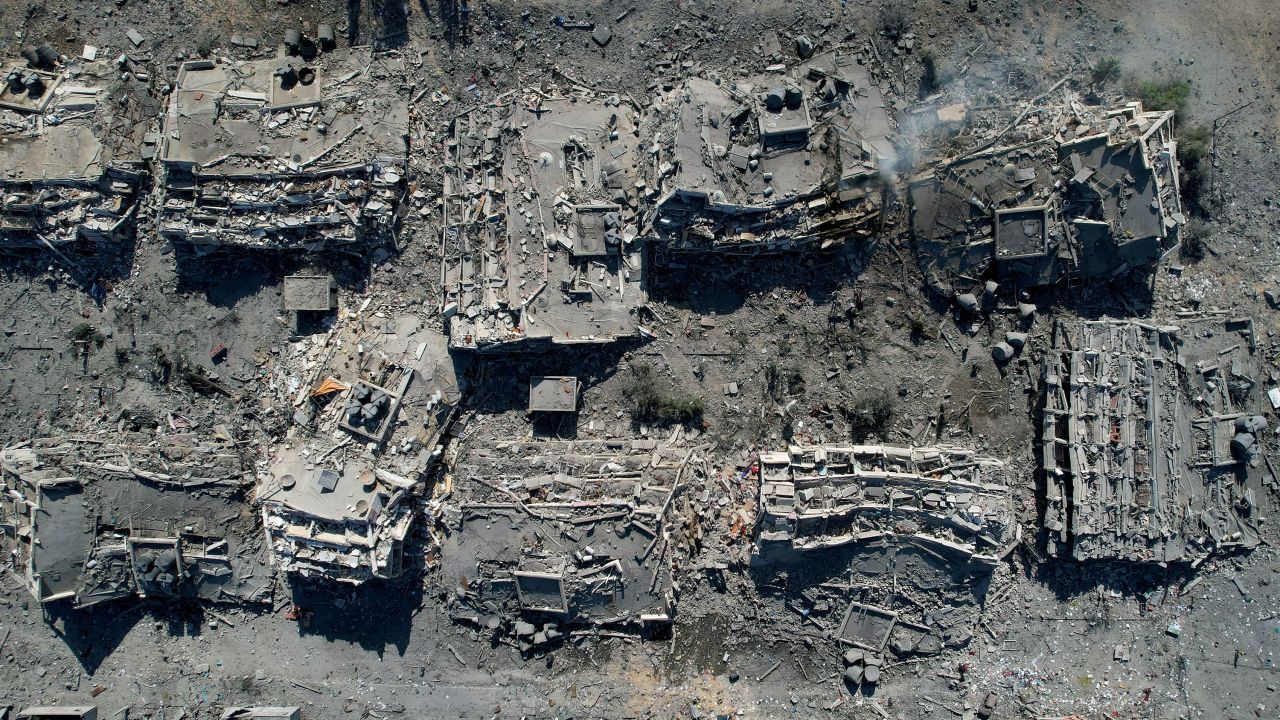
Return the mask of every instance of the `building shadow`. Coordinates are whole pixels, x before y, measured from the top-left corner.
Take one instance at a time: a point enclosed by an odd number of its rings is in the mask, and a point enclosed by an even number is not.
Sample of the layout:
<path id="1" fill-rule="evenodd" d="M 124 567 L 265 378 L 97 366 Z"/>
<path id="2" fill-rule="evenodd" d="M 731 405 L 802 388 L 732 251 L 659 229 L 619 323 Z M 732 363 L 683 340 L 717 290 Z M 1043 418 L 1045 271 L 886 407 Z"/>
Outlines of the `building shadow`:
<path id="1" fill-rule="evenodd" d="M 727 255 L 708 260 L 704 258 L 690 259 L 677 255 L 654 257 L 648 276 L 648 292 L 652 299 L 703 315 L 729 315 L 741 309 L 752 296 L 781 292 L 792 296 L 801 295 L 807 303 L 820 307 L 832 304 L 839 290 L 853 284 L 868 264 L 865 251 L 851 243 L 841 248 L 825 251 L 740 257 Z M 789 303 L 776 303 L 784 309 Z"/>
<path id="2" fill-rule="evenodd" d="M 188 244 L 175 243 L 174 248 L 178 292 L 203 294 L 208 302 L 217 307 L 232 308 L 246 298 L 254 296 L 265 289 L 279 287 L 286 276 L 305 272 L 331 274 L 339 288 L 359 292 L 364 290 L 370 277 L 371 263 L 367 256 L 344 252 L 310 254 L 299 252 L 255 252 L 224 249 L 205 254 L 196 253 Z"/>
<path id="3" fill-rule="evenodd" d="M 424 603 L 421 569 L 415 568 L 394 579 L 388 580 L 375 579 L 355 587 L 329 581 L 290 576 L 287 584 L 294 606 L 299 635 L 319 635 L 332 642 L 348 642 L 383 658 L 389 647 L 399 656 L 405 655 L 409 645 L 414 614 Z M 425 557 L 421 547 L 405 548 L 405 557 Z"/>

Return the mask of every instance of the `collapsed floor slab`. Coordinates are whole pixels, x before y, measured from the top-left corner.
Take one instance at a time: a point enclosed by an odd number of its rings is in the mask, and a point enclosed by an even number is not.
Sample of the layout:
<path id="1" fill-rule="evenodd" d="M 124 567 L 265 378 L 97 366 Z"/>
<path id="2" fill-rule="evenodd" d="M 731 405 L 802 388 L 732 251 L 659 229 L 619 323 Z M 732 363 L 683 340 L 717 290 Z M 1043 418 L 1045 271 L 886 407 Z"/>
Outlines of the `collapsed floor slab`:
<path id="1" fill-rule="evenodd" d="M 150 120 L 156 108 L 145 83 L 106 62 L 82 62 L 72 69 L 57 63 L 40 68 L 9 65 L 0 70 L 0 169 L 0 248 L 56 248 L 76 242 L 119 243 L 131 240 L 139 190 L 147 176 L 146 160 L 153 154 L 158 137 Z"/>
<path id="2" fill-rule="evenodd" d="M 652 166 L 648 173 L 654 206 L 646 225 L 658 250 L 676 252 L 716 252 L 754 254 L 815 247 L 830 248 L 853 238 L 867 238 L 878 228 L 883 176 L 895 154 L 888 140 L 889 121 L 881 94 L 864 66 L 851 55 L 833 51 L 814 57 L 805 67 L 781 76 L 774 74 L 738 80 L 689 79 L 658 104 L 650 122 Z"/>
<path id="3" fill-rule="evenodd" d="M 645 260 L 638 240 L 636 107 L 619 97 L 566 96 L 532 92 L 519 94 L 506 105 L 476 108 L 452 120 L 444 170 L 443 307 L 453 348 L 498 349 L 516 344 L 601 343 L 637 334 L 636 308 L 645 303 Z"/>
<path id="4" fill-rule="evenodd" d="M 42 603 L 70 599 L 78 608 L 123 597 L 195 598 L 213 602 L 263 602 L 274 588 L 271 575 L 259 561 L 260 540 L 252 519 L 227 508 L 249 480 L 248 466 L 235 444 L 193 442 L 183 437 L 160 443 L 141 434 L 127 433 L 109 443 L 99 439 L 42 439 L 26 442 L 0 450 L 0 479 L 6 495 L 0 509 L 9 532 L 4 533 L 5 546 L 33 596 Z"/>
<path id="5" fill-rule="evenodd" d="M 760 483 L 758 526 L 751 563 L 764 583 L 773 575 L 783 575 L 800 590 L 792 609 L 841 643 L 876 653 L 927 654 L 967 644 L 996 564 L 1022 539 L 1013 508 L 1009 471 L 1003 462 L 958 447 L 907 448 L 877 445 L 791 447 L 784 451 L 761 452 L 755 467 Z"/>
<path id="6" fill-rule="evenodd" d="M 1046 486 L 1044 521 L 1050 553 L 1079 560 L 1111 559 L 1153 563 L 1197 562 L 1212 552 L 1257 546 L 1262 513 L 1264 459 L 1254 440 L 1267 427 L 1260 415 L 1259 369 L 1252 320 L 1203 319 L 1184 320 L 1179 326 L 1150 324 L 1142 321 L 1084 321 L 1058 329 L 1055 347 L 1045 356 L 1042 367 L 1044 383 L 1041 460 Z"/>
<path id="7" fill-rule="evenodd" d="M 397 576 L 414 563 L 404 556 L 405 544 L 418 515 L 415 496 L 442 453 L 444 436 L 454 418 L 461 395 L 444 337 L 411 314 L 385 319 L 346 313 L 326 336 L 297 343 L 301 365 L 291 368 L 307 374 L 282 376 L 280 385 L 294 389 L 277 398 L 293 408 L 293 429 L 260 470 L 257 494 L 274 563 L 286 573 L 356 583 Z"/>
<path id="8" fill-rule="evenodd" d="M 971 289 L 981 277 L 992 277 L 1026 288 L 1052 284 L 1065 277 L 1109 279 L 1151 270 L 1177 243 L 1178 231 L 1186 221 L 1180 202 L 1172 111 L 1145 111 L 1137 101 L 1112 108 L 1087 105 L 1069 95 L 1057 110 L 1064 119 L 1054 125 L 1032 124 L 1027 131 L 1038 139 L 1012 147 L 998 146 L 942 162 L 914 178 L 910 185 L 910 220 L 915 249 L 929 286 L 946 296 Z"/>
<path id="9" fill-rule="evenodd" d="M 674 550 L 693 529 L 674 511 L 673 500 L 693 475 L 689 461 L 694 451 L 646 440 L 626 442 L 529 442 L 474 449 L 458 459 L 447 495 L 438 505 L 444 575 L 457 589 L 451 612 L 453 619 L 512 634 L 523 650 L 548 644 L 578 628 L 594 626 L 634 632 L 668 624 L 675 614 Z"/>
<path id="10" fill-rule="evenodd" d="M 408 103 L 391 93 L 372 91 L 377 77 L 395 72 L 401 61 L 360 51 L 326 53 L 307 62 L 281 51 L 275 59 L 243 62 L 224 58 L 182 62 L 165 116 L 163 142 L 159 158 L 163 166 L 165 198 L 159 221 L 160 235 L 203 251 L 226 247 L 293 250 L 349 245 L 390 234 L 399 213 L 407 175 Z"/>

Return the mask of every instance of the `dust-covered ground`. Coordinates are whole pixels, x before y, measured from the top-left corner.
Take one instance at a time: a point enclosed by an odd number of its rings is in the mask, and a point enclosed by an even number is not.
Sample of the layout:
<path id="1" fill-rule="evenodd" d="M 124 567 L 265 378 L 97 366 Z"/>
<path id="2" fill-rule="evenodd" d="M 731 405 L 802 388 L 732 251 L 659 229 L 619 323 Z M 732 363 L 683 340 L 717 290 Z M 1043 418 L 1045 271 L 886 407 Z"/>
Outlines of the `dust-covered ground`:
<path id="1" fill-rule="evenodd" d="M 850 2 L 680 1 L 622 3 L 391 1 L 307 2 L 146 0 L 16 3 L 0 4 L 0 52 L 10 58 L 24 45 L 49 41 L 71 55 L 87 42 L 125 51 L 151 69 L 153 92 L 162 93 L 180 57 L 251 35 L 266 54 L 286 27 L 329 21 L 345 43 L 402 52 L 412 70 L 393 91 L 407 97 L 428 86 L 456 95 L 473 84 L 491 95 L 552 79 L 625 92 L 642 103 L 680 72 L 759 70 L 761 35 L 797 36 L 875 43 L 894 111 L 905 111 L 920 98 L 921 48 L 933 49 L 954 73 L 946 82 L 993 87 L 992 104 L 1033 96 L 1063 77 L 1083 78 L 1102 56 L 1119 58 L 1123 76 L 1105 95 L 1149 80 L 1187 80 L 1192 88 L 1179 126 L 1206 126 L 1212 134 L 1204 259 L 1174 257 L 1146 286 L 1118 282 L 1040 292 L 1030 351 L 1002 369 L 990 362 L 991 339 L 1015 325 L 1011 316 L 970 324 L 928 294 L 912 257 L 899 198 L 874 242 L 827 253 L 654 270 L 655 339 L 539 355 L 478 359 L 465 370 L 472 392 L 463 409 L 468 447 L 539 438 L 588 440 L 635 436 L 625 391 L 640 366 L 672 392 L 704 399 L 702 440 L 720 449 L 726 476 L 738 455 L 754 445 L 848 439 L 860 407 L 886 397 L 892 412 L 881 438 L 896 444 L 956 443 L 1007 461 L 1025 482 L 1013 491 L 1020 522 L 1033 534 L 1037 520 L 1034 445 L 1036 356 L 1054 320 L 1081 316 L 1172 318 L 1186 309 L 1254 317 L 1272 387 L 1277 377 L 1276 312 L 1262 292 L 1280 286 L 1280 162 L 1280 15 L 1267 0 L 1105 2 L 917 0 L 905 13 L 916 49 L 899 53 L 881 32 L 881 6 Z M 0 705 L 98 704 L 100 717 L 213 717 L 230 704 L 301 705 L 305 717 L 972 717 L 989 690 L 998 696 L 995 717 L 1276 718 L 1280 621 L 1275 529 L 1266 522 L 1261 546 L 1249 554 L 1213 558 L 1195 570 L 1045 560 L 1029 542 L 996 570 L 971 643 L 940 655 L 888 663 L 878 688 L 849 692 L 836 650 L 791 609 L 787 580 L 735 564 L 722 585 L 695 571 L 682 578 L 674 634 L 645 640 L 582 635 L 551 654 L 527 656 L 448 619 L 440 579 L 428 571 L 353 589 L 312 584 L 282 588 L 271 607 L 212 610 L 128 601 L 84 612 L 34 603 L 13 573 L 0 582 Z M 280 279 L 302 269 L 333 271 L 344 304 L 431 311 L 439 305 L 438 217 L 413 214 L 401 229 L 398 248 L 364 257 L 193 258 L 157 239 L 144 208 L 136 240 L 109 264 L 44 255 L 6 257 L 0 270 L 0 437 L 9 441 L 180 421 L 190 428 L 230 423 L 251 446 L 282 433 L 286 418 L 268 402 L 271 365 L 297 330 L 281 310 Z M 542 373 L 579 375 L 586 384 L 576 423 L 536 428 L 524 411 L 522 378 Z M 432 173 L 452 106 L 422 110 L 428 131 L 413 159 L 422 187 L 439 189 Z M 165 370 L 176 359 L 211 374 L 228 392 L 203 395 Z M 556 27 L 553 16 L 607 23 L 615 33 L 604 49 L 587 32 Z M 77 349 L 66 338 L 83 322 L 102 332 L 101 342 Z M 314 612 L 305 625 L 284 616 L 293 603 Z M 123 35 L 130 27 L 147 37 L 136 51 Z"/>

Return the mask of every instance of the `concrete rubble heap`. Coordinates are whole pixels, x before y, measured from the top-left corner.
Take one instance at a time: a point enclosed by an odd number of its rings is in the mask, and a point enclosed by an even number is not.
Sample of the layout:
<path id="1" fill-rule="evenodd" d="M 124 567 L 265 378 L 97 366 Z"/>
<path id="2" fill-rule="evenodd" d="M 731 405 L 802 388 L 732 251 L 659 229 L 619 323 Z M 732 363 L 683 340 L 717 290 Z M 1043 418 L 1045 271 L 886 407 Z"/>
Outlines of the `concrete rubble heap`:
<path id="1" fill-rule="evenodd" d="M 454 418 L 460 394 L 443 336 L 425 326 L 420 318 L 409 314 L 388 318 L 379 313 L 345 312 L 330 331 L 314 340 L 303 339 L 295 347 L 296 357 L 279 370 L 277 402 L 295 408 L 290 434 L 261 467 L 257 492 L 273 560 L 286 573 L 327 578 L 352 583 L 397 576 L 405 569 L 404 546 L 419 510 L 414 506 L 426 473 L 440 457 L 444 435 Z"/>
<path id="2" fill-rule="evenodd" d="M 0 70 L 0 213 L 0 248 L 52 248 L 82 241 L 113 244 L 133 239 L 138 190 L 148 172 L 144 161 L 152 155 L 159 137 L 151 130 L 155 108 L 144 83 L 134 74 L 119 75 L 111 62 L 65 62 L 50 46 L 42 46 L 36 63 L 4 65 Z"/>
<path id="3" fill-rule="evenodd" d="M 20 571 L 32 595 L 42 603 L 70 597 L 78 608 L 121 597 L 192 597 L 214 602 L 260 602 L 267 599 L 274 583 L 271 571 L 257 560 L 262 546 L 252 518 L 229 508 L 252 478 L 240 450 L 223 429 L 221 442 L 201 443 L 184 434 L 160 441 L 143 433 L 125 433 L 113 438 L 52 438 L 23 442 L 0 451 L 0 481 L 5 499 L 0 504 L 0 521 L 14 531 L 4 535 L 5 548 Z"/>
<path id="4" fill-rule="evenodd" d="M 800 552 L 877 541 L 898 536 L 965 561 L 994 563 L 996 556 L 1006 551 L 1016 530 L 1003 463 L 959 448 L 905 448 L 875 445 L 792 447 L 787 450 L 760 454 L 760 553 L 765 554 L 778 544 Z"/>
<path id="5" fill-rule="evenodd" d="M 161 160 L 164 170 L 164 201 L 158 228 L 162 236 L 206 252 L 224 246 L 270 250 L 309 250 L 383 240 L 392 235 L 406 187 L 408 140 L 408 103 L 393 93 L 375 92 L 371 84 L 380 78 L 402 76 L 402 61 L 358 51 L 326 53 L 306 61 L 282 49 L 275 59 L 246 62 L 223 58 L 182 62 L 165 115 Z"/>
<path id="6" fill-rule="evenodd" d="M 457 587 L 451 614 L 453 619 L 513 635 L 522 650 L 553 643 L 575 629 L 590 625 L 634 632 L 665 626 L 675 617 L 674 565 L 701 541 L 696 516 L 679 513 L 674 498 L 699 474 L 697 450 L 652 440 L 599 442 L 510 443 L 492 449 L 476 448 L 459 458 L 449 488 L 437 507 L 445 578 Z"/>
<path id="7" fill-rule="evenodd" d="M 652 113 L 648 157 L 643 169 L 654 205 L 645 225 L 660 250 L 675 252 L 719 252 L 747 254 L 836 246 L 851 238 L 868 238 L 879 227 L 883 172 L 890 172 L 895 152 L 888 140 L 890 125 L 882 94 L 857 56 L 832 50 L 814 57 L 802 68 L 739 80 L 689 79 L 659 101 Z"/>
<path id="8" fill-rule="evenodd" d="M 899 656 L 939 653 L 944 647 L 963 647 L 971 639 L 976 613 L 999 561 L 1021 541 L 1021 528 L 1016 522 L 1005 463 L 954 447 L 908 448 L 876 445 L 832 446 L 803 446 L 759 454 L 757 470 L 760 478 L 759 517 L 752 564 L 762 574 L 795 572 L 803 589 L 794 608 L 809 623 L 834 636 L 840 644 L 870 653 L 845 662 L 860 669 L 854 684 L 878 677 L 879 656 L 891 652 Z M 821 554 L 817 566 L 808 563 Z M 810 577 L 819 565 L 818 578 Z"/>
<path id="9" fill-rule="evenodd" d="M 1255 390 L 1260 377 L 1251 320 L 1201 320 L 1188 320 L 1182 327 L 1153 325 L 1138 321 L 1086 321 L 1060 328 L 1057 342 L 1043 360 L 1044 405 L 1042 461 L 1047 487 L 1044 521 L 1051 553 L 1080 560 L 1111 559 L 1157 563 L 1199 561 L 1214 551 L 1255 547 L 1259 542 L 1260 502 L 1264 461 L 1254 444 L 1267 425 L 1260 416 L 1262 392 Z"/>
<path id="10" fill-rule="evenodd" d="M 451 346 L 468 349 L 490 349 L 520 342 L 565 344 L 605 342 L 638 332 L 635 308 L 645 303 L 644 263 L 638 236 L 636 173 L 637 158 L 636 107 L 616 95 L 602 98 L 529 92 L 500 105 L 482 106 L 456 117 L 450 128 L 444 178 L 444 225 L 442 235 L 444 315 L 448 318 Z"/>
<path id="11" fill-rule="evenodd" d="M 968 290 L 983 275 L 1026 288 L 1052 284 L 1065 277 L 1107 279 L 1150 270 L 1178 243 L 1179 230 L 1186 222 L 1179 197 L 1176 142 L 1173 136 L 1173 111 L 1144 111 L 1140 103 L 1131 102 L 1115 108 L 1091 106 L 1069 94 L 1048 108 L 1061 117 L 1053 124 L 1044 123 L 1032 112 L 1022 133 L 1034 139 L 1012 146 L 997 145 L 1000 135 L 970 154 L 942 162 L 911 180 L 911 228 L 918 257 L 930 287 L 945 295 Z"/>

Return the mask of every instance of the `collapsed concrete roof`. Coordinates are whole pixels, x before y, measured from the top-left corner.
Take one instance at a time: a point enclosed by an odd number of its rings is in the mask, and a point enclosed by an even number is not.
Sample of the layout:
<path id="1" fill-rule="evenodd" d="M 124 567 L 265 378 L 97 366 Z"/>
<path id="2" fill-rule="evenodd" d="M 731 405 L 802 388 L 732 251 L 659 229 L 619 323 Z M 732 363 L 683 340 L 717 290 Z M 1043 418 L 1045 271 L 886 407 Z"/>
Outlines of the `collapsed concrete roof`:
<path id="1" fill-rule="evenodd" d="M 600 99 L 580 95 L 568 98 L 532 92 L 507 105 L 479 108 L 456 117 L 450 128 L 444 182 L 443 270 L 444 308 L 452 347 L 468 349 L 500 348 L 513 343 L 599 343 L 638 333 L 635 309 L 645 303 L 644 260 L 638 236 L 636 181 L 637 150 L 635 108 L 617 96 Z"/>
<path id="2" fill-rule="evenodd" d="M 207 250 L 223 245 L 264 249 L 309 249 L 353 243 L 388 230 L 394 223 L 404 191 L 408 146 L 408 102 L 392 93 L 374 92 L 369 79 L 404 71 L 382 66 L 400 61 L 356 51 L 326 54 L 307 62 L 283 54 L 275 59 L 240 62 L 227 59 L 187 61 L 181 64 L 164 120 L 163 144 L 160 159 L 165 167 L 165 200 L 159 226 L 162 236 Z"/>
<path id="3" fill-rule="evenodd" d="M 1064 277 L 1115 278 L 1137 271 L 1149 271 L 1177 243 L 1178 231 L 1185 221 L 1179 198 L 1172 111 L 1145 112 L 1136 101 L 1113 109 L 1085 105 L 1069 95 L 1059 109 L 1065 119 L 1055 126 L 1037 127 L 1040 139 L 1014 147 L 996 147 L 944 162 L 913 179 L 910 188 L 912 232 L 917 255 L 930 287 L 943 294 L 964 291 L 981 277 L 991 276 L 1024 288 L 1052 284 Z"/>
<path id="4" fill-rule="evenodd" d="M 803 71 L 787 75 L 769 74 L 733 82 L 691 78 L 658 104 L 652 130 L 652 195 L 656 203 L 648 223 L 660 249 L 676 251 L 715 251 L 751 254 L 812 246 L 829 247 L 852 237 L 869 237 L 876 228 L 881 204 L 881 172 L 893 164 L 894 151 L 888 139 L 890 125 L 883 98 L 866 69 L 852 57 L 830 52 L 813 58 Z"/>
<path id="5" fill-rule="evenodd" d="M 143 148 L 153 148 L 158 136 L 149 131 L 155 107 L 144 84 L 127 72 L 121 81 L 115 68 L 102 61 L 46 70 L 10 65 L 0 69 L 0 206 L 0 247 L 43 247 L 63 245 L 77 241 L 112 242 L 130 239 L 138 189 L 146 173 Z"/>
<path id="6" fill-rule="evenodd" d="M 288 573 L 360 583 L 370 579 L 395 577 L 402 572 L 404 542 L 417 516 L 412 493 L 440 457 L 444 435 L 453 419 L 461 394 L 443 336 L 425 327 L 419 317 L 404 314 L 388 320 L 349 312 L 325 337 L 297 343 L 305 378 L 291 373 L 281 384 L 294 390 L 280 398 L 296 407 L 293 430 L 260 472 L 257 499 L 262 505 L 265 530 L 275 564 Z"/>
<path id="7" fill-rule="evenodd" d="M 695 451 L 651 440 L 625 442 L 515 443 L 491 449 L 480 447 L 460 458 L 450 492 L 454 497 L 437 511 L 448 533 L 441 542 L 444 574 L 459 588 L 451 615 L 456 620 L 515 634 L 522 650 L 552 642 L 572 628 L 591 625 L 639 628 L 672 620 L 675 599 L 670 561 L 677 545 L 695 542 L 672 502 L 681 487 L 689 487 L 694 470 L 690 461 Z"/>
<path id="8" fill-rule="evenodd" d="M 1197 561 L 1217 550 L 1254 547 L 1259 541 L 1260 462 L 1251 438 L 1263 429 L 1252 424 L 1260 409 L 1259 374 L 1252 320 L 1187 320 L 1181 327 L 1152 325 L 1139 321 L 1085 321 L 1060 329 L 1055 346 L 1044 358 L 1043 444 L 1040 455 L 1048 488 L 1043 522 L 1049 534 L 1049 552 L 1079 560 L 1110 559 L 1157 563 Z"/>
<path id="9" fill-rule="evenodd" d="M 141 433 L 125 433 L 111 441 L 52 438 L 26 442 L 0 450 L 0 480 L 5 497 L 0 506 L 3 522 L 17 530 L 4 540 L 21 564 L 29 591 L 41 603 L 70 598 L 79 607 L 128 596 L 193 597 L 215 602 L 262 602 L 273 588 L 271 573 L 257 560 L 261 550 L 256 529 L 235 514 L 228 523 L 227 506 L 249 479 L 245 461 L 235 443 L 196 444 L 189 436 L 173 435 L 162 442 Z"/>

